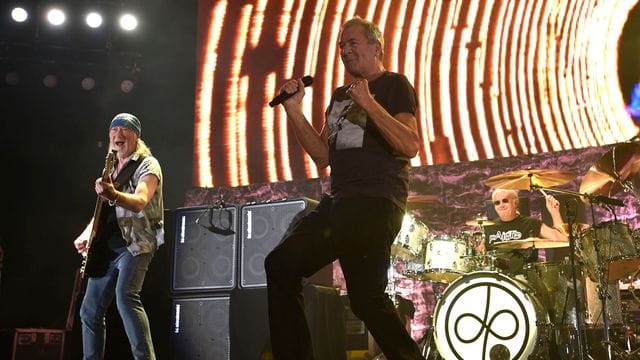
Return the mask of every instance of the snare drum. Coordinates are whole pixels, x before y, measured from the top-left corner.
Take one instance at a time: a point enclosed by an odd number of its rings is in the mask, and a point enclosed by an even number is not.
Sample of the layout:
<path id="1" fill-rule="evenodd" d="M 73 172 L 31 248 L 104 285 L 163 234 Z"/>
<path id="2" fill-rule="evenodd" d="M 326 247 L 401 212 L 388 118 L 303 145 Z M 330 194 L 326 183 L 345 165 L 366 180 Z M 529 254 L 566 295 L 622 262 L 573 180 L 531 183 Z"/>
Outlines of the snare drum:
<path id="1" fill-rule="evenodd" d="M 605 273 L 605 279 L 610 282 L 614 282 L 634 272 L 640 265 L 640 252 L 636 248 L 635 243 L 630 230 L 628 224 L 620 222 L 605 222 L 588 229 L 582 231 L 577 245 L 578 253 L 582 260 L 586 265 L 589 276 L 592 280 L 597 282 L 599 279 L 598 273 L 599 265 L 598 258 L 595 249 L 595 240 L 598 240 L 600 252 L 600 257 Z"/>
<path id="2" fill-rule="evenodd" d="M 434 312 L 434 332 L 436 345 L 441 356 L 445 359 L 526 359 L 531 355 L 535 358 L 548 358 L 546 343 L 548 338 L 547 324 L 549 323 L 548 315 L 540 302 L 532 296 L 533 290 L 525 283 L 496 272 L 486 272 L 482 271 L 469 274 L 461 277 L 449 285 L 437 303 Z"/>
<path id="3" fill-rule="evenodd" d="M 425 246 L 424 259 L 424 272 L 423 279 L 443 282 L 447 283 L 452 281 L 469 271 L 469 261 L 467 257 L 472 251 L 467 245 L 467 241 L 448 235 L 432 235 L 429 239 Z"/>
<path id="4" fill-rule="evenodd" d="M 423 247 L 428 235 L 429 229 L 425 224 L 409 215 L 405 215 L 403 221 L 401 228 L 391 247 L 391 257 L 408 260 L 412 260 L 418 256 L 423 252 Z"/>

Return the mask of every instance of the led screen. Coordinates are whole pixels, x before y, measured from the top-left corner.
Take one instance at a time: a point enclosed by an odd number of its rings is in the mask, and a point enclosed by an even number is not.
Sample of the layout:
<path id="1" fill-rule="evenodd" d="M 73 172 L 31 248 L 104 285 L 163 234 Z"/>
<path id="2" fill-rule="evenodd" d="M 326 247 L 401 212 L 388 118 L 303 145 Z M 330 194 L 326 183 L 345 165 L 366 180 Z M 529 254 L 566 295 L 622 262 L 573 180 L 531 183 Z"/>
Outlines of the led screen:
<path id="1" fill-rule="evenodd" d="M 305 97 L 306 118 L 319 130 L 333 89 L 350 81 L 340 61 L 337 44 L 341 24 L 356 15 L 377 22 L 384 34 L 384 63 L 388 70 L 404 73 L 413 83 L 419 98 L 418 126 L 421 139 L 421 151 L 412 161 L 412 166 L 419 166 L 504 157 L 601 145 L 626 140 L 638 131 L 625 109 L 625 101 L 618 77 L 618 43 L 629 14 L 636 2 L 627 0 L 519 1 L 439 1 L 260 0 L 228 1 L 199 0 L 197 90 L 194 142 L 194 186 L 233 186 L 316 177 L 328 174 L 325 170 L 319 171 L 300 147 L 287 123 L 282 107 L 270 108 L 268 104 L 286 79 L 312 74 L 314 80 Z"/>

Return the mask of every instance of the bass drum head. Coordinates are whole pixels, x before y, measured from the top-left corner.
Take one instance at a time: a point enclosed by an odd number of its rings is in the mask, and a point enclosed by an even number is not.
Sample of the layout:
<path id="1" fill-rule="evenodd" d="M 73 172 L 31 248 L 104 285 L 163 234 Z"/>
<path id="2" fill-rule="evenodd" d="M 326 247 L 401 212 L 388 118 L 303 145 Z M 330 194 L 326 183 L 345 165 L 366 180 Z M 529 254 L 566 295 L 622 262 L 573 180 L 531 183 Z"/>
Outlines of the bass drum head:
<path id="1" fill-rule="evenodd" d="M 496 272 L 483 271 L 471 273 L 460 278 L 449 285 L 436 305 L 434 313 L 434 334 L 437 348 L 443 359 L 527 359 L 531 354 L 543 349 L 535 349 L 539 336 L 543 337 L 538 328 L 538 324 L 549 324 L 548 316 L 539 301 L 531 296 L 532 290 L 524 283 Z"/>

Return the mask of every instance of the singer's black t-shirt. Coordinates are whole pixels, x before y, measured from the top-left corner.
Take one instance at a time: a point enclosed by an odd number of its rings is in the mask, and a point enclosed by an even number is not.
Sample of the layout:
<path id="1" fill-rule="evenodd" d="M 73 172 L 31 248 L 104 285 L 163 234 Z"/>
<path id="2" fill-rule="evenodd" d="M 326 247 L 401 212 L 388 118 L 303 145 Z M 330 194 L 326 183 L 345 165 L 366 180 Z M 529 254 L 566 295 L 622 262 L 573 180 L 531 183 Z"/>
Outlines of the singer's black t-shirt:
<path id="1" fill-rule="evenodd" d="M 401 207 L 405 208 L 408 186 L 409 158 L 395 153 L 363 109 L 353 102 L 347 94 L 348 85 L 336 89 L 326 112 L 326 121 L 329 143 L 329 161 L 331 168 L 331 192 L 334 197 L 381 197 L 388 198 Z M 385 71 L 379 78 L 369 82 L 369 89 L 375 100 L 392 116 L 401 113 L 415 114 L 417 109 L 417 97 L 414 89 L 404 75 Z"/>

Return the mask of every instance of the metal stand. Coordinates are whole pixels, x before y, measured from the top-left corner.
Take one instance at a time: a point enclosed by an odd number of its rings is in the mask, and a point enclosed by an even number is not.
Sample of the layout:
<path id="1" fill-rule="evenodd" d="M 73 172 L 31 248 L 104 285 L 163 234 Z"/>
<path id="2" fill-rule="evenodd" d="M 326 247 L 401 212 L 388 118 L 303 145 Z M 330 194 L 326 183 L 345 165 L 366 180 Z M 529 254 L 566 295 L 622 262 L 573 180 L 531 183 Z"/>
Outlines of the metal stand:
<path id="1" fill-rule="evenodd" d="M 611 360 L 613 357 L 609 331 L 609 318 L 607 312 L 606 302 L 608 298 L 608 289 L 606 275 L 607 271 L 605 271 L 600 250 L 600 245 L 599 240 L 597 237 L 597 232 L 594 228 L 593 234 L 594 240 L 594 246 L 596 254 L 596 258 L 599 265 L 597 272 L 599 276 L 598 295 L 601 301 L 602 309 L 601 315 L 603 320 L 603 339 L 602 343 L 605 348 L 606 359 Z M 590 198 L 590 206 L 593 224 L 595 224 L 595 213 L 593 203 Z"/>
<path id="2" fill-rule="evenodd" d="M 606 360 L 611 360 L 613 355 L 609 332 L 609 320 L 606 305 L 606 301 L 608 297 L 607 288 L 608 288 L 605 276 L 604 266 L 601 255 L 596 231 L 594 231 L 594 244 L 597 260 L 599 267 L 597 271 L 599 275 L 599 289 L 598 293 L 602 306 L 603 328 L 603 345 L 605 346 Z M 577 320 L 578 342 L 580 360 L 584 359 L 584 346 L 582 345 L 583 327 L 581 316 L 581 312 L 577 310 L 579 305 L 578 296 L 577 280 L 575 274 L 575 240 L 573 236 L 573 223 L 574 219 L 569 219 L 569 226 L 570 256 L 572 268 L 572 279 L 574 287 L 574 295 L 576 303 Z M 606 204 L 616 206 L 622 206 L 625 204 L 620 200 L 611 198 L 601 195 L 594 195 L 576 192 L 567 190 L 541 187 L 531 183 L 531 190 L 544 190 L 581 197 L 588 199 L 590 206 L 592 218 L 592 225 L 595 225 L 595 215 L 594 204 Z"/>
<path id="3" fill-rule="evenodd" d="M 422 339 L 423 343 L 424 342 L 421 353 L 424 358 L 428 360 L 438 360 L 442 359 L 436 348 L 434 340 L 433 313 L 428 317 L 429 321 L 429 328 Z M 432 281 L 430 281 L 434 295 L 435 304 L 437 304 L 442 297 L 442 293 L 440 290 L 440 283 Z"/>
<path id="4" fill-rule="evenodd" d="M 576 250 L 573 226 L 575 221 L 576 211 L 575 207 L 567 206 L 567 216 L 569 231 L 570 258 L 574 300 L 576 308 L 576 322 L 577 342 L 579 359 L 584 359 L 585 353 L 585 348 L 583 344 L 583 339 L 585 344 L 587 343 L 585 333 L 583 328 L 582 313 L 580 310 L 580 305 L 576 273 L 575 248 Z"/>

